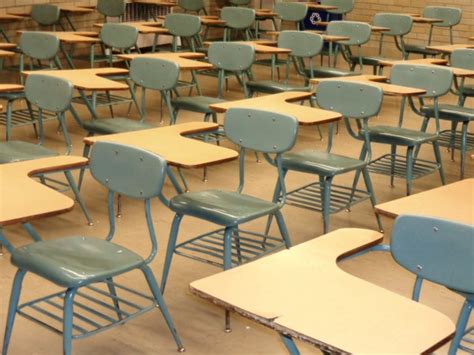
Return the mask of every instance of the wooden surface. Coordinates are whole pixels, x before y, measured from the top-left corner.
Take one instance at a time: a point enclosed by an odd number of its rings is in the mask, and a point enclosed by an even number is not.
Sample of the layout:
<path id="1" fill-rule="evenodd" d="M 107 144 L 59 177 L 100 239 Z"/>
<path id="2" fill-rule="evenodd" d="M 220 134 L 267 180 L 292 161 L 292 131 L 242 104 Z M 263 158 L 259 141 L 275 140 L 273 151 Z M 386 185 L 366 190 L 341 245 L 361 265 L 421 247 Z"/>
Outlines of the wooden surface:
<path id="1" fill-rule="evenodd" d="M 453 52 L 454 50 L 459 49 L 474 48 L 474 44 L 454 44 L 452 45 L 440 45 L 428 46 L 425 48 L 429 49 L 439 51 L 439 52 L 449 54 Z"/>
<path id="2" fill-rule="evenodd" d="M 309 9 L 317 11 L 324 11 L 333 10 L 337 10 L 337 6 L 329 5 L 324 5 L 314 2 L 307 2 L 306 5 L 307 5 Z"/>
<path id="3" fill-rule="evenodd" d="M 437 58 L 423 58 L 419 59 L 401 60 L 392 61 L 388 60 L 380 61 L 380 65 L 390 67 L 396 64 L 412 64 L 435 65 L 447 65 L 448 63 L 447 59 Z M 459 68 L 449 67 L 453 72 L 456 77 L 474 77 L 474 70 L 468 70 Z"/>
<path id="4" fill-rule="evenodd" d="M 180 69 L 186 70 L 190 70 L 207 69 L 213 68 L 212 64 L 205 62 L 199 61 L 194 59 L 204 58 L 206 54 L 195 52 L 156 52 L 158 53 L 136 54 L 128 54 L 118 55 L 118 57 L 123 59 L 130 60 L 141 57 L 152 58 L 156 58 L 163 59 L 175 62 L 179 65 Z"/>
<path id="5" fill-rule="evenodd" d="M 340 41 L 349 40 L 350 38 L 346 36 L 330 35 L 325 34 L 323 31 L 315 30 L 304 30 L 304 32 L 319 34 L 321 35 L 324 41 L 329 42 L 336 42 Z M 280 31 L 268 31 L 264 34 L 271 36 L 278 36 L 280 35 Z"/>
<path id="6" fill-rule="evenodd" d="M 93 10 L 95 9 L 82 6 L 78 6 L 70 4 L 60 4 L 59 7 L 62 12 L 67 12 L 73 14 L 85 14 L 90 13 L 95 11 Z"/>
<path id="7" fill-rule="evenodd" d="M 316 85 L 323 81 L 328 81 L 326 80 L 335 81 L 351 81 L 366 82 L 378 87 L 382 89 L 385 95 L 398 96 L 414 96 L 421 95 L 426 93 L 426 91 L 422 89 L 389 84 L 389 83 L 382 82 L 388 78 L 384 76 L 372 75 L 356 75 L 358 76 L 353 76 L 337 78 L 316 78 L 310 79 L 310 83 Z"/>
<path id="8" fill-rule="evenodd" d="M 139 22 L 124 22 L 120 23 L 123 24 L 131 26 L 135 28 L 142 34 L 169 34 L 169 30 L 163 27 L 161 23 L 155 22 L 151 22 L 141 21 Z M 102 28 L 104 24 L 102 23 L 97 23 L 93 25 L 95 26 L 94 27 Z"/>
<path id="9" fill-rule="evenodd" d="M 68 168 L 74 168 L 84 166 L 89 162 L 85 157 L 71 156 L 58 156 L 54 157 L 0 165 L 0 174 L 1 178 L 0 191 L 1 200 L 0 207 L 0 226 L 4 226 L 62 213 L 66 212 L 72 209 L 74 205 L 73 199 L 40 183 L 40 182 L 29 177 L 35 174 L 62 170 Z"/>
<path id="10" fill-rule="evenodd" d="M 4 83 L 0 84 L 0 93 L 15 92 L 21 91 L 25 88 L 21 85 L 15 84 L 2 84 Z"/>
<path id="11" fill-rule="evenodd" d="M 327 346 L 333 351 L 355 353 L 420 353 L 434 350 L 448 340 L 454 332 L 454 324 L 447 316 L 433 309 L 351 275 L 340 269 L 337 264 L 338 259 L 378 243 L 383 239 L 383 235 L 375 231 L 360 229 L 340 229 L 336 231 L 242 266 L 191 283 L 190 288 L 192 293 L 283 333 L 319 346 Z"/>
<path id="12" fill-rule="evenodd" d="M 467 39 L 473 41 L 474 41 L 474 36 L 472 36 Z"/>
<path id="13" fill-rule="evenodd" d="M 190 122 L 176 125 L 124 133 L 101 136 L 87 137 L 84 140 L 85 144 L 91 145 L 98 141 L 105 141 L 114 142 L 131 145 L 137 147 L 153 152 L 161 156 L 171 165 L 186 168 L 197 168 L 217 164 L 236 159 L 239 154 L 233 150 L 187 137 L 183 136 L 189 134 L 213 131 L 218 129 L 218 124 L 206 122 Z"/>
<path id="14" fill-rule="evenodd" d="M 9 57 L 14 56 L 15 54 L 15 52 L 12 52 L 0 49 L 0 58 Z"/>
<path id="15" fill-rule="evenodd" d="M 386 27 L 378 26 L 371 25 L 371 31 L 375 33 L 380 32 L 385 32 L 390 31 L 390 28 Z"/>
<path id="16" fill-rule="evenodd" d="M 286 54 L 291 53 L 291 50 L 286 48 L 277 47 L 275 41 L 269 40 L 257 40 L 253 41 L 239 41 L 238 43 L 249 45 L 254 47 L 256 53 L 261 54 Z M 214 42 L 207 41 L 203 43 L 205 44 L 203 45 L 208 46 Z"/>
<path id="17" fill-rule="evenodd" d="M 24 16 L 15 15 L 11 14 L 0 14 L 0 22 L 6 22 L 21 21 L 26 20 L 26 17 Z"/>
<path id="18" fill-rule="evenodd" d="M 56 36 L 61 42 L 74 44 L 75 43 L 99 43 L 101 39 L 97 38 L 98 33 L 91 31 L 80 31 L 76 32 L 72 31 L 36 31 L 38 32 L 51 34 Z M 27 31 L 21 31 L 16 32 L 20 34 Z"/>
<path id="19" fill-rule="evenodd" d="M 384 203 L 376 205 L 375 209 L 378 213 L 394 218 L 402 214 L 413 214 L 437 217 L 467 224 L 474 225 L 474 178 L 467 179 L 429 190 Z"/>
<path id="20" fill-rule="evenodd" d="M 224 26 L 226 23 L 226 21 L 216 18 L 202 18 L 201 16 L 201 24 L 206 26 L 213 25 L 220 25 Z"/>
<path id="21" fill-rule="evenodd" d="M 127 74 L 129 70 L 118 68 L 106 68 L 80 69 L 58 70 L 44 70 L 40 72 L 36 71 L 23 71 L 23 75 L 28 75 L 38 73 L 62 78 L 71 81 L 75 88 L 86 90 L 127 90 L 130 88 L 126 84 L 108 79 L 102 76 L 121 74 Z"/>
<path id="22" fill-rule="evenodd" d="M 304 105 L 299 105 L 300 101 L 309 99 L 311 96 L 311 92 L 285 92 L 276 94 L 262 96 L 246 99 L 226 102 L 224 103 L 210 105 L 210 108 L 217 112 L 225 112 L 231 108 L 248 108 L 265 110 L 269 110 L 295 117 L 298 121 L 300 125 L 311 125 L 322 124 L 336 121 L 340 119 L 341 115 L 336 112 L 328 111 Z"/>
<path id="23" fill-rule="evenodd" d="M 430 24 L 443 22 L 443 20 L 441 19 L 427 18 L 419 16 L 412 16 L 412 19 L 414 23 L 419 23 Z"/>
<path id="24" fill-rule="evenodd" d="M 13 49 L 17 47 L 17 44 L 13 43 L 9 43 L 3 42 L 4 43 L 0 43 L 0 49 Z"/>
<path id="25" fill-rule="evenodd" d="M 165 7 L 173 7 L 177 5 L 175 2 L 171 2 L 160 0 L 132 0 L 133 3 L 136 3 L 144 5 L 151 5 Z"/>

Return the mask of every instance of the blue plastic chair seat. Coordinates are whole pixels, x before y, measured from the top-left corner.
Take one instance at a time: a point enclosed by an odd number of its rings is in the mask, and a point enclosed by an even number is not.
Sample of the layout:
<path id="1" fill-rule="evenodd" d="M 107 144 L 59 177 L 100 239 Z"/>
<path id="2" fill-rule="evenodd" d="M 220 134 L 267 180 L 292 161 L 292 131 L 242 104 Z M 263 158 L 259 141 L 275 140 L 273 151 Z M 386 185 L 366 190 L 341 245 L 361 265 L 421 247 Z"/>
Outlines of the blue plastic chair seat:
<path id="1" fill-rule="evenodd" d="M 11 260 L 13 264 L 19 268 L 36 274 L 60 286 L 67 287 L 78 287 L 95 282 L 102 281 L 114 276 L 121 274 L 141 266 L 144 262 L 142 257 L 123 247 L 101 239 L 86 237 L 73 236 L 64 238 L 46 241 L 41 241 L 13 250 Z"/>
<path id="2" fill-rule="evenodd" d="M 226 101 L 224 100 L 213 97 L 203 96 L 189 96 L 187 97 L 179 97 L 172 100 L 172 105 L 178 109 L 188 110 L 189 111 L 203 113 L 213 113 L 214 111 L 208 107 L 211 104 L 216 104 L 221 103 Z"/>
<path id="3" fill-rule="evenodd" d="M 170 208 L 175 212 L 180 214 L 193 216 L 202 219 L 224 226 L 234 226 L 270 214 L 278 210 L 278 204 L 260 199 L 251 196 L 240 194 L 237 192 L 232 192 L 216 190 L 206 190 L 208 191 L 190 192 L 178 195 L 171 199 L 170 204 Z"/>
<path id="4" fill-rule="evenodd" d="M 439 107 L 439 118 L 441 119 L 455 121 L 469 121 L 474 120 L 474 109 L 466 107 L 456 106 L 457 105 L 440 104 Z M 421 108 L 421 112 L 425 115 L 429 117 L 435 117 L 434 105 L 426 105 Z"/>
<path id="5" fill-rule="evenodd" d="M 287 153 L 282 156 L 282 164 L 285 169 L 308 173 L 310 173 L 327 176 L 332 176 L 363 168 L 367 162 L 349 157 L 313 150 L 303 150 L 303 151 L 292 153 L 293 152 Z"/>
<path id="6" fill-rule="evenodd" d="M 369 136 L 371 142 L 400 145 L 405 146 L 413 146 L 437 140 L 437 136 L 436 134 L 391 126 L 374 126 L 369 128 Z"/>
<path id="7" fill-rule="evenodd" d="M 413 53 L 418 54 L 430 56 L 435 56 L 440 54 L 438 51 L 429 49 L 423 46 L 413 45 L 406 44 L 405 47 L 405 51 L 409 53 Z"/>
<path id="8" fill-rule="evenodd" d="M 57 152 L 41 146 L 40 145 L 22 141 L 9 141 L 5 142 L 0 142 L 0 164 L 31 160 L 42 158 L 55 156 L 59 155 Z"/>
<path id="9" fill-rule="evenodd" d="M 139 121 L 126 118 L 108 118 L 106 119 L 95 119 L 83 122 L 83 126 L 88 132 L 100 134 L 110 134 L 141 130 L 145 129 L 154 128 L 154 126 L 152 125 L 140 122 Z"/>
<path id="10" fill-rule="evenodd" d="M 358 73 L 353 72 L 330 67 L 320 67 L 312 69 L 313 74 L 311 77 L 311 70 L 307 68 L 304 70 L 307 77 L 322 78 L 344 77 L 349 76 L 357 75 Z"/>
<path id="11" fill-rule="evenodd" d="M 248 88 L 252 91 L 263 93 L 268 93 L 268 94 L 285 92 L 298 91 L 309 91 L 311 87 L 307 86 L 295 86 L 290 84 L 286 84 L 282 82 L 278 82 L 269 80 L 262 80 L 260 81 L 250 81 L 246 84 Z"/>

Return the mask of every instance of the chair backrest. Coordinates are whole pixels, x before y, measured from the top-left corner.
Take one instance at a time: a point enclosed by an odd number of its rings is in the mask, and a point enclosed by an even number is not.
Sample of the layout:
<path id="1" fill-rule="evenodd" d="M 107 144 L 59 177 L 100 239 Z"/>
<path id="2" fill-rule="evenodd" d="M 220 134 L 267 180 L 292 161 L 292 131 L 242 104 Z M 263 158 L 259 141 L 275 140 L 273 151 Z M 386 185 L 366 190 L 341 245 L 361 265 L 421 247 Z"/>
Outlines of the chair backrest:
<path id="1" fill-rule="evenodd" d="M 392 84 L 422 89 L 426 90 L 426 94 L 422 97 L 439 97 L 449 92 L 453 81 L 453 74 L 452 70 L 446 67 L 430 65 L 397 64 L 392 67 L 390 78 Z"/>
<path id="2" fill-rule="evenodd" d="M 146 89 L 159 90 L 168 90 L 172 89 L 176 86 L 179 76 L 180 70 L 178 64 L 171 61 L 157 58 L 152 58 L 142 57 L 133 59 L 130 66 L 130 76 L 134 83 Z"/>
<path id="3" fill-rule="evenodd" d="M 46 110 L 52 112 L 59 113 L 69 109 L 74 92 L 74 88 L 71 82 L 61 78 L 36 73 L 28 75 L 25 85 L 25 94 L 28 101 L 42 110 Z"/>
<path id="4" fill-rule="evenodd" d="M 408 270 L 423 278 L 455 290 L 474 294 L 474 276 L 473 272 L 474 248 L 473 238 L 474 232 L 473 226 L 430 217 L 410 215 L 402 215 L 396 219 L 392 232 L 390 249 L 395 261 Z"/>
<path id="5" fill-rule="evenodd" d="M 299 22 L 304 20 L 306 16 L 308 9 L 307 5 L 305 3 L 289 2 L 276 2 L 274 8 L 274 12 L 278 14 L 279 17 L 284 21 L 295 22 Z"/>
<path id="6" fill-rule="evenodd" d="M 175 36 L 186 37 L 191 37 L 195 36 L 199 34 L 201 30 L 201 22 L 200 17 L 195 15 L 175 13 L 176 14 L 168 14 L 165 19 L 164 26 L 168 29 L 171 34 Z"/>
<path id="7" fill-rule="evenodd" d="M 386 27 L 391 30 L 382 32 L 383 35 L 394 36 L 403 36 L 409 33 L 413 26 L 413 21 L 411 16 L 402 14 L 386 13 L 377 13 L 373 19 L 373 23 L 375 26 Z"/>
<path id="8" fill-rule="evenodd" d="M 331 21 L 327 27 L 327 35 L 345 36 L 350 38 L 348 40 L 337 42 L 344 45 L 356 45 L 360 46 L 368 42 L 370 38 L 371 34 L 371 26 L 367 23 L 352 21 Z"/>
<path id="9" fill-rule="evenodd" d="M 105 23 L 102 28 L 100 34 L 100 38 L 105 45 L 112 48 L 116 49 L 123 50 L 129 49 L 135 46 L 138 38 L 139 32 L 135 27 L 129 25 L 117 23 Z"/>
<path id="10" fill-rule="evenodd" d="M 177 0 L 177 5 L 185 11 L 191 11 L 198 12 L 204 9 L 205 8 L 203 0 Z"/>
<path id="11" fill-rule="evenodd" d="M 31 9 L 31 17 L 34 21 L 43 26 L 54 25 L 58 23 L 60 18 L 60 10 L 57 5 L 47 4 L 34 4 Z"/>
<path id="12" fill-rule="evenodd" d="M 221 9 L 221 14 L 220 16 L 222 20 L 226 21 L 226 26 L 233 29 L 245 29 L 250 28 L 253 24 L 255 20 L 255 9 L 236 7 L 225 7 Z"/>
<path id="13" fill-rule="evenodd" d="M 250 4 L 251 0 L 230 0 L 228 1 L 229 5 L 234 6 L 248 6 Z"/>
<path id="14" fill-rule="evenodd" d="M 52 59 L 57 55 L 60 45 L 60 41 L 55 35 L 47 33 L 41 32 L 25 32 L 21 34 L 19 44 L 22 53 L 26 55 L 31 58 L 41 60 L 48 60 Z"/>
<path id="15" fill-rule="evenodd" d="M 93 177 L 112 192 L 133 198 L 142 199 L 147 199 L 156 197 L 161 194 L 162 189 L 166 175 L 167 163 L 164 159 L 157 155 L 148 151 L 138 148 L 117 143 L 109 142 L 98 142 L 93 145 L 90 163 L 90 170 Z"/>
<path id="16" fill-rule="evenodd" d="M 383 89 L 368 83 L 354 82 L 339 80 L 323 80 L 318 84 L 316 94 L 317 102 L 320 107 L 324 109 L 334 111 L 339 113 L 345 117 L 358 119 L 363 118 L 369 118 L 375 116 L 379 113 L 383 99 Z"/>
<path id="17" fill-rule="evenodd" d="M 460 8 L 448 7 L 430 6 L 426 6 L 423 11 L 423 16 L 429 18 L 440 19 L 444 21 L 442 22 L 433 23 L 433 26 L 444 27 L 451 27 L 457 25 L 461 20 L 462 15 L 462 11 Z"/>
<path id="18" fill-rule="evenodd" d="M 295 145 L 298 129 L 298 121 L 293 117 L 270 111 L 241 108 L 232 108 L 226 112 L 224 124 L 226 135 L 232 142 L 244 148 L 265 153 L 282 153 L 291 149 Z"/>
<path id="19" fill-rule="evenodd" d="M 126 1 L 124 0 L 98 0 L 97 3 L 97 9 L 100 13 L 106 17 L 119 17 L 123 16 L 126 10 Z"/>
<path id="20" fill-rule="evenodd" d="M 330 13 L 336 14 L 340 14 L 344 15 L 352 11 L 354 7 L 355 1 L 356 0 L 321 0 L 320 4 L 325 5 L 337 6 L 337 9 L 327 11 Z"/>
<path id="21" fill-rule="evenodd" d="M 291 55 L 297 57 L 313 57 L 319 55 L 323 47 L 324 43 L 322 36 L 318 34 L 314 33 L 299 31 L 282 31 L 279 36 L 278 41 L 278 47 L 283 48 L 291 49 Z"/>
<path id="22" fill-rule="evenodd" d="M 242 72 L 250 69 L 255 59 L 255 51 L 253 46 L 244 43 L 228 42 L 214 42 L 209 46 L 208 57 L 209 62 L 219 69 L 236 72 Z"/>
<path id="23" fill-rule="evenodd" d="M 460 68 L 468 70 L 474 70 L 474 49 L 458 49 L 453 51 L 450 58 L 451 66 L 453 67 Z"/>

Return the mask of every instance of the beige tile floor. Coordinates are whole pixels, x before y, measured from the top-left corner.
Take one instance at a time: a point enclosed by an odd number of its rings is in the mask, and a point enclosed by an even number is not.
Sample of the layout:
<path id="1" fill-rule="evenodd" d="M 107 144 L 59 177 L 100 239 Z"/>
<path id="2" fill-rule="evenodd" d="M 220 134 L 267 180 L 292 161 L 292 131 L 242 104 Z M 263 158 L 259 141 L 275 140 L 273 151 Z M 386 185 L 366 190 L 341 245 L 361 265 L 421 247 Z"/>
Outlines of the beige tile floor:
<path id="1" fill-rule="evenodd" d="M 188 354 L 286 354 L 286 350 L 274 332 L 238 316 L 233 316 L 232 323 L 233 333 L 223 333 L 223 313 L 221 309 L 190 294 L 187 287 L 191 281 L 216 273 L 219 269 L 175 255 L 166 291 L 165 298 Z M 105 333 L 72 343 L 74 354 L 174 354 L 176 347 L 159 312 L 155 311 Z M 88 173 L 81 193 L 95 222 L 93 227 L 88 227 L 78 207 L 69 213 L 32 223 L 45 240 L 68 235 L 81 235 L 105 237 L 108 227 L 106 209 L 106 191 Z M 414 277 L 395 263 L 389 254 L 378 252 L 343 262 L 339 265 L 346 271 L 409 298 Z M 10 354 L 60 354 L 62 347 L 60 337 L 18 316 L 10 347 Z M 117 221 L 118 228 L 115 241 L 144 255 L 150 250 L 141 202 L 124 198 L 122 218 Z M 293 243 L 297 244 L 322 235 L 322 219 L 320 214 L 286 205 L 283 211 Z M 238 165 L 235 161 L 209 168 L 209 182 L 202 182 L 202 170 L 189 170 L 185 172 L 192 191 L 210 188 L 235 189 L 238 181 Z M 245 192 L 263 198 L 271 199 L 276 176 L 274 169 L 265 163 L 257 164 L 252 153 L 247 156 L 247 187 Z M 422 302 L 444 313 L 456 321 L 462 302 L 462 298 L 442 287 L 426 282 L 421 298 Z M 159 241 L 159 255 L 151 265 L 156 277 L 160 279 L 167 240 L 173 213 L 156 200 L 153 204 L 153 217 Z M 352 212 L 341 212 L 331 217 L 331 230 L 347 227 L 377 228 L 369 201 L 352 207 Z M 0 260 L 0 334 L 3 334 L 11 284 L 15 271 L 6 253 Z M 405 183 L 398 179 L 394 187 L 389 187 L 389 177 L 372 175 L 378 202 L 388 201 L 405 195 Z M 35 276 L 29 274 L 24 283 L 23 301 L 46 294 L 58 288 Z M 335 137 L 333 152 L 357 157 L 361 145 L 352 139 L 341 124 L 340 134 Z M 400 98 L 385 97 L 382 111 L 373 123 L 396 124 L 399 110 Z M 295 150 L 306 148 L 323 148 L 327 141 L 319 142 L 315 127 L 301 127 Z M 209 231 L 214 226 L 192 218 L 184 218 L 179 237 L 180 242 L 201 232 Z M 45 126 L 47 146 L 63 151 L 63 137 L 56 132 L 57 124 L 49 121 Z M 459 176 L 459 156 L 453 163 L 444 148 L 442 153 L 447 182 L 455 182 Z M 73 154 L 82 155 L 82 142 L 85 132 L 70 118 L 68 122 L 74 145 Z M 148 96 L 148 122 L 158 124 L 160 112 L 160 97 L 154 92 Z M 14 245 L 19 246 L 32 242 L 20 227 L 13 226 L 3 230 Z M 439 176 L 435 174 L 414 182 L 414 193 L 440 186 Z M 288 188 L 292 188 L 312 180 L 312 176 L 291 172 L 287 179 Z M 139 273 L 131 273 L 122 278 L 125 284 L 143 290 L 147 287 Z M 200 76 L 200 82 L 205 95 L 216 96 L 216 79 Z M 13 139 L 34 141 L 33 131 L 27 127 L 14 129 Z M 236 82 L 232 79 L 225 95 L 228 100 L 244 97 Z M 421 122 L 419 117 L 409 112 L 406 116 L 407 127 L 419 128 Z M 178 121 L 183 122 L 203 119 L 200 114 L 181 112 Z M 305 354 L 319 353 L 317 348 L 298 342 L 301 352 Z M 386 241 L 389 241 L 393 221 L 383 217 Z M 474 163 L 468 158 L 466 170 L 466 177 L 474 176 Z M 269 77 L 269 68 L 255 68 L 259 78 Z M 352 178 L 351 174 L 336 178 L 336 183 L 349 184 Z M 388 152 L 387 146 L 373 146 L 375 156 Z M 432 148 L 422 148 L 422 158 L 433 158 Z M 14 81 L 11 76 L 0 73 L 1 82 Z M 264 224 L 263 220 L 250 224 L 250 228 L 262 228 Z M 172 196 L 174 191 L 168 183 L 165 188 L 166 196 Z M 79 111 L 83 119 L 89 119 L 88 113 L 80 106 Z M 117 114 L 126 115 L 126 107 L 116 107 Z M 455 97 L 447 96 L 441 102 L 455 102 Z M 101 116 L 108 115 L 108 109 L 100 109 Z M 345 314 L 333 314 L 343 322 Z M 438 353 L 447 353 L 446 345 Z M 473 102 L 471 98 L 466 104 L 471 107 Z M 231 143 L 225 141 L 224 146 L 232 147 Z M 165 125 L 169 119 L 165 110 Z M 347 298 L 352 297 L 347 289 Z M 360 319 L 362 327 L 365 319 Z"/>

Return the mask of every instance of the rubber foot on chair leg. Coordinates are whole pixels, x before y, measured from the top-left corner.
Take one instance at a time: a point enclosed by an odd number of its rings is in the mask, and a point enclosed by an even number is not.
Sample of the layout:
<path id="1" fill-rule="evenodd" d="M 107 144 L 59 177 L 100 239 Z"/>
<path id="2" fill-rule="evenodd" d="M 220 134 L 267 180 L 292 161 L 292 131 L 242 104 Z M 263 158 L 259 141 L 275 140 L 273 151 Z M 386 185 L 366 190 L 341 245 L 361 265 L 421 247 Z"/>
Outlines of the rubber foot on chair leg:
<path id="1" fill-rule="evenodd" d="M 89 222 L 88 225 L 88 226 L 92 226 L 95 224 L 93 222 Z"/>
<path id="2" fill-rule="evenodd" d="M 185 352 L 185 348 L 181 346 L 182 347 L 178 347 L 178 352 L 182 352 L 180 353 Z"/>

